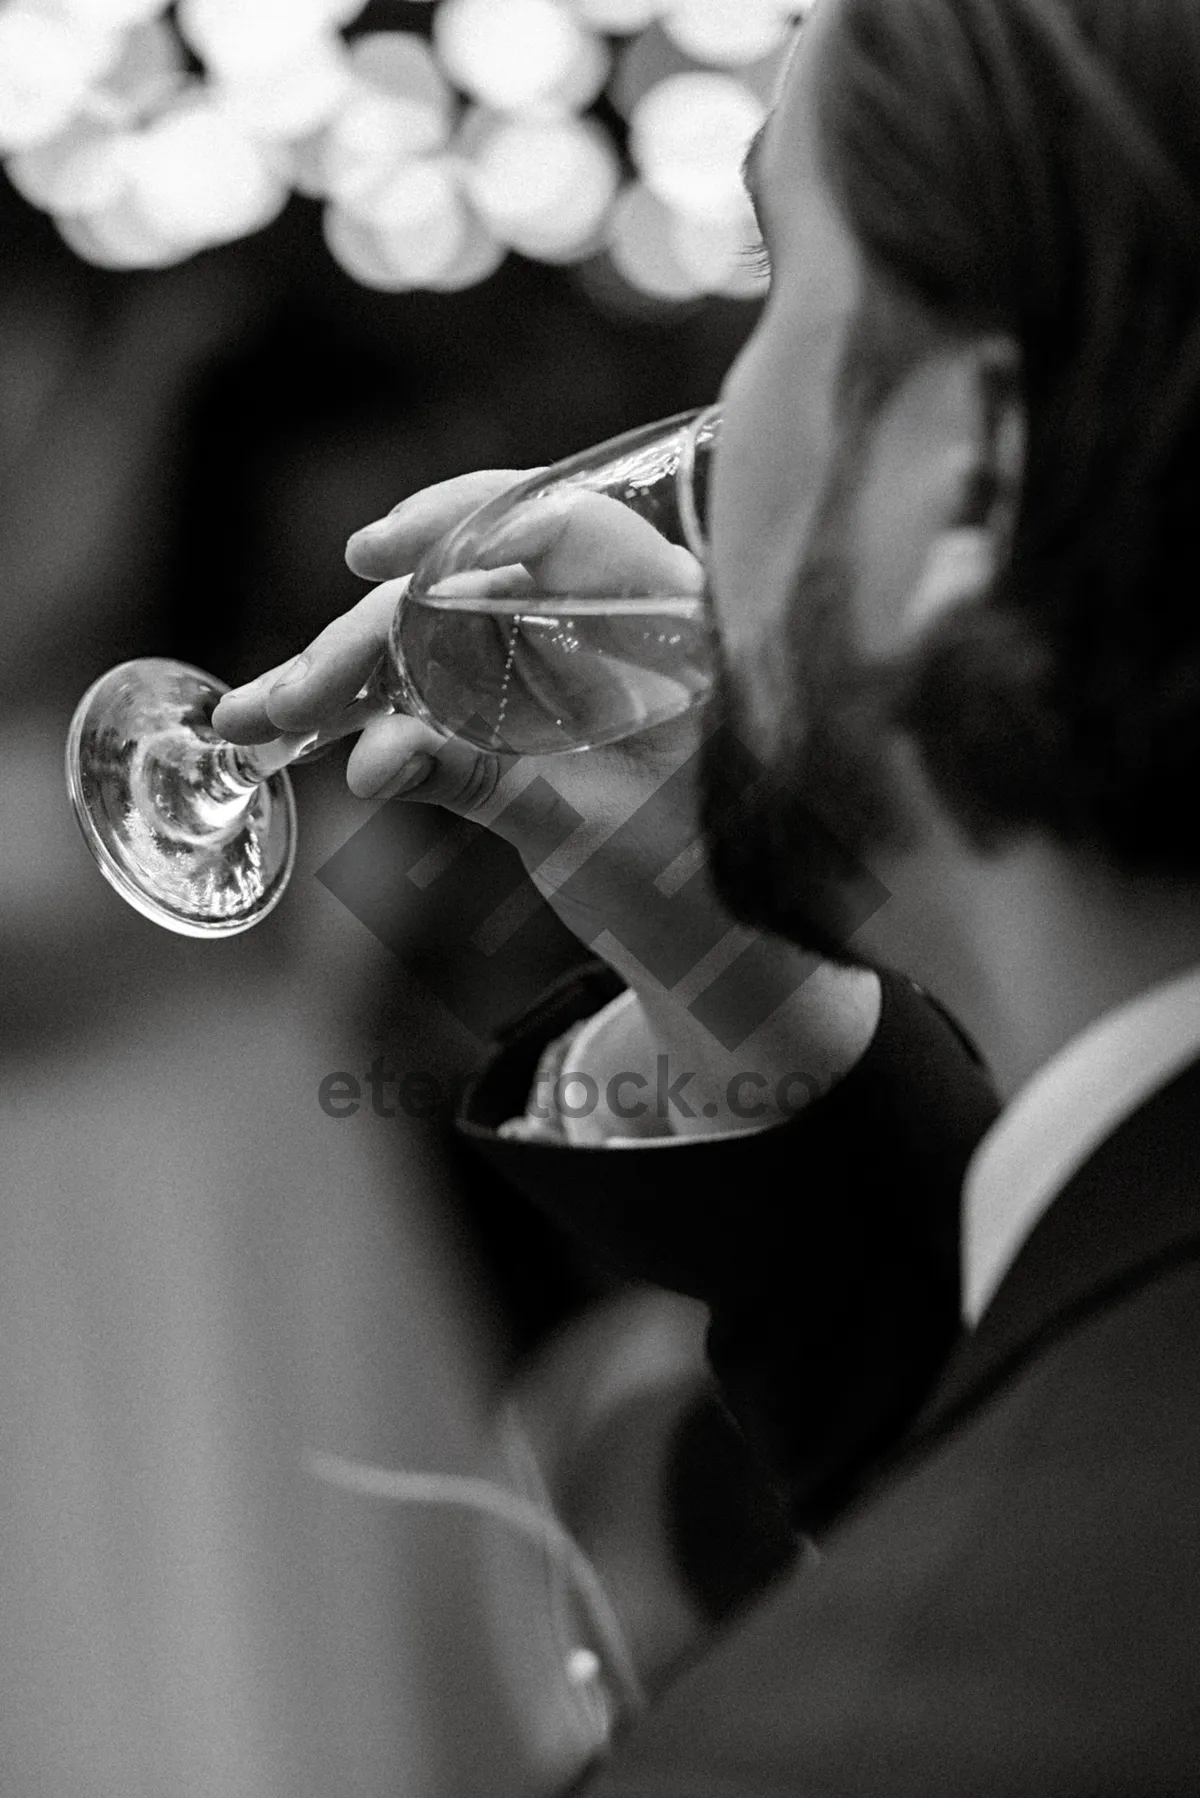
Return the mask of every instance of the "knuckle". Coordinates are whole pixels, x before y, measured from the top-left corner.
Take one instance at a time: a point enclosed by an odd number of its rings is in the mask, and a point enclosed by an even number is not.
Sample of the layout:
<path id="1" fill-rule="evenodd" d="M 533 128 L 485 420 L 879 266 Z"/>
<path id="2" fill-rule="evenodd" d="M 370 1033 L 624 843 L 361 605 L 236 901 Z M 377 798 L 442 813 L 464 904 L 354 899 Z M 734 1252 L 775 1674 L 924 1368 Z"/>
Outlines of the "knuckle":
<path id="1" fill-rule="evenodd" d="M 447 803 L 456 810 L 473 813 L 482 810 L 492 799 L 499 783 L 500 769 L 497 758 L 485 751 L 475 753 L 451 775 L 447 788 Z"/>

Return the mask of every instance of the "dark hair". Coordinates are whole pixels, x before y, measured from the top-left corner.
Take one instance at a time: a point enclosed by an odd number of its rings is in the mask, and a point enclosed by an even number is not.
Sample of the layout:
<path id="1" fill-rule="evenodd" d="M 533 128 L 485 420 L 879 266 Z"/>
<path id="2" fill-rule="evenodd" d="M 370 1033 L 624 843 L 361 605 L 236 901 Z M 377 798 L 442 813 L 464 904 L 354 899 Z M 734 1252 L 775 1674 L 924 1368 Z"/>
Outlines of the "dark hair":
<path id="1" fill-rule="evenodd" d="M 820 131 L 828 178 L 878 280 L 950 327 L 1005 331 L 1018 341 L 1028 434 L 1026 471 L 1008 568 L 985 603 L 948 613 L 912 661 L 897 703 L 937 789 L 975 841 L 986 848 L 1032 827 L 1094 850 L 1125 870 L 1196 878 L 1200 864 L 1200 9 L 1195 0 L 840 0 L 822 85 Z"/>

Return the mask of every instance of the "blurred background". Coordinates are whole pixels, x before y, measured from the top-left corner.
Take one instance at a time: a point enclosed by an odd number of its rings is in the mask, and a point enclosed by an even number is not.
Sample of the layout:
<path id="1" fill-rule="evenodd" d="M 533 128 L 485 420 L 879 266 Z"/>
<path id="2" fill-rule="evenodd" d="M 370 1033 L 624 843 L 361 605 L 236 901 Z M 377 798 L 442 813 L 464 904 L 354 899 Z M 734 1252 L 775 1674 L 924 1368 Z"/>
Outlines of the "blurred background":
<path id="1" fill-rule="evenodd" d="M 754 320 L 763 276 L 753 267 L 736 166 L 768 104 L 798 7 L 775 0 L 180 0 L 3 0 L 0 11 L 0 478 L 0 1017 L 0 1789 L 16 1798 L 515 1792 L 553 1790 L 588 1735 L 546 1671 L 559 1652 L 536 1605 L 546 1574 L 513 1546 L 501 1606 L 473 1518 L 403 1510 L 319 1485 L 303 1465 L 310 1448 L 392 1468 L 495 1472 L 494 1401 L 517 1366 L 607 1289 L 455 1146 L 447 1104 L 427 1118 L 325 1115 L 316 1095 L 331 1071 L 427 1072 L 447 1094 L 485 1053 L 481 1035 L 436 996 L 457 945 L 454 903 L 412 908 L 399 957 L 315 876 L 372 816 L 344 790 L 340 752 L 298 773 L 301 856 L 287 899 L 260 929 L 221 944 L 170 937 L 122 907 L 89 860 L 65 802 L 61 752 L 73 706 L 95 676 L 130 655 L 178 655 L 235 684 L 287 656 L 362 592 L 342 562 L 345 537 L 414 490 L 472 467 L 539 465 L 642 422 L 709 401 Z M 532 1001 L 536 977 L 506 974 L 479 1016 Z M 542 975 L 575 956 L 546 914 Z M 394 828 L 426 842 L 431 817 L 412 807 Z M 518 877 L 497 849 L 497 896 Z"/>

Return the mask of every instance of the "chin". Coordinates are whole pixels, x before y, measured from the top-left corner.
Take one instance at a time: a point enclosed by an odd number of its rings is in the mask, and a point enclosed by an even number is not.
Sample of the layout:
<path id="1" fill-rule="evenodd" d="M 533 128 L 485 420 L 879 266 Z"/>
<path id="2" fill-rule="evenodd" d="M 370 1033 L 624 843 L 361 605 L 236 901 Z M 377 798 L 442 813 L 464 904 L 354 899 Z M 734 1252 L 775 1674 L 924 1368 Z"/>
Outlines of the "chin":
<path id="1" fill-rule="evenodd" d="M 850 661 L 815 654 L 818 634 L 814 632 L 790 665 L 809 669 L 809 677 L 799 679 L 769 758 L 761 760 L 745 747 L 741 709 L 727 667 L 720 666 L 712 704 L 716 727 L 705 739 L 701 754 L 701 819 L 713 881 L 720 898 L 740 923 L 781 936 L 812 953 L 846 966 L 875 966 L 870 958 L 852 946 L 853 937 L 891 896 L 872 868 L 897 841 L 899 812 L 880 745 L 884 736 L 878 709 Z M 813 678 L 820 665 L 826 678 Z"/>

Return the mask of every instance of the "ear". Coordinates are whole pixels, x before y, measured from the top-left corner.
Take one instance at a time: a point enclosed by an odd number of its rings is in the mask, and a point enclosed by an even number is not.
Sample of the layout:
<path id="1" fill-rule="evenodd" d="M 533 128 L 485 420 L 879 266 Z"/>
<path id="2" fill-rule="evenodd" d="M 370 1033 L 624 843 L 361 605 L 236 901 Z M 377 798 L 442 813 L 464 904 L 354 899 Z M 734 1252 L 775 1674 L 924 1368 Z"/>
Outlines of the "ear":
<path id="1" fill-rule="evenodd" d="M 985 600 L 1009 557 L 1024 475 L 1026 456 L 1026 422 L 1019 381 L 1020 359 L 1014 340 L 988 336 L 970 345 L 977 414 L 972 428 L 974 451 L 960 518 L 934 535 L 919 575 L 902 607 L 901 634 L 906 646 L 918 639 L 951 609 Z"/>

